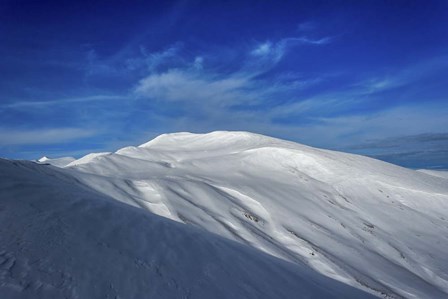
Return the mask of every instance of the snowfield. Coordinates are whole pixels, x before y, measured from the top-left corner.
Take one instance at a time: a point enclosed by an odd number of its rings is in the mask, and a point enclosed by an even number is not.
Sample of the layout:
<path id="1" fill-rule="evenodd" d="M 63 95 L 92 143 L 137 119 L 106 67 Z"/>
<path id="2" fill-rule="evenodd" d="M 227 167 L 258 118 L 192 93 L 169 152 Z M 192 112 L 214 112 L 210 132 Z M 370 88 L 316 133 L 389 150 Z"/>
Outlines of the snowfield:
<path id="1" fill-rule="evenodd" d="M 443 178 L 448 179 L 448 171 L 444 170 L 428 170 L 422 169 L 424 170 L 418 170 L 418 171 L 435 176 Z"/>
<path id="2" fill-rule="evenodd" d="M 382 298 L 448 298 L 448 181 L 445 177 L 407 169 L 362 156 L 319 149 L 247 132 L 213 132 L 208 134 L 175 133 L 162 135 L 138 147 L 127 147 L 112 153 L 92 154 L 56 167 L 28 162 L 1 160 L 0 237 L 0 296 L 8 298 L 109 298 L 219 298 L 370 298 L 367 293 Z"/>
<path id="3" fill-rule="evenodd" d="M 323 276 L 304 266 L 295 265 L 273 257 L 251 248 L 192 227 L 180 224 L 118 202 L 81 186 L 74 178 L 56 169 L 29 162 L 0 160 L 0 298 L 46 298 L 246 298 L 369 298 L 363 292 Z"/>

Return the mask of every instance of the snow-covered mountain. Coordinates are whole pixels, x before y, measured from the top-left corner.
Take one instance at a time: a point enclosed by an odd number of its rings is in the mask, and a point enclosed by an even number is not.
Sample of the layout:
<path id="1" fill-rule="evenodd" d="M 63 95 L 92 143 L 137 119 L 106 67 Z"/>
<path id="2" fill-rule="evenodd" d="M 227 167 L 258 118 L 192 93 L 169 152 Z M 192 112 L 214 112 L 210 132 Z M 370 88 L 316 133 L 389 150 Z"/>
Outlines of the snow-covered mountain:
<path id="1" fill-rule="evenodd" d="M 171 227 L 182 241 L 171 245 L 192 246 L 186 250 L 194 252 L 190 261 L 175 260 L 178 266 L 174 285 L 187 287 L 191 281 L 179 279 L 182 271 L 199 271 L 192 262 L 206 263 L 217 255 L 215 266 L 228 274 L 241 271 L 248 275 L 234 279 L 252 279 L 243 285 L 229 281 L 225 286 L 214 286 L 225 293 L 231 284 L 234 288 L 222 297 L 230 298 L 260 297 L 264 293 L 266 298 L 307 298 L 303 290 L 319 298 L 342 297 L 368 298 L 366 293 L 355 293 L 356 288 L 386 298 L 448 298 L 448 179 L 404 168 L 362 156 L 318 149 L 290 142 L 245 132 L 214 132 L 207 134 L 178 133 L 162 135 L 138 147 L 126 147 L 114 153 L 90 154 L 59 169 L 46 165 L 18 164 L 17 168 L 26 168 L 32 178 L 29 189 L 37 188 L 51 194 L 42 197 L 49 198 L 60 193 L 63 184 L 48 177 L 71 183 L 72 193 L 53 200 L 59 203 L 69 198 L 66 211 L 58 209 L 50 214 L 63 219 L 67 217 L 90 218 L 90 201 L 94 207 L 99 204 L 76 193 L 75 189 L 88 190 L 89 197 L 100 197 L 105 209 L 113 209 L 104 220 L 99 212 L 92 223 L 86 222 L 88 235 L 98 226 L 105 231 L 96 233 L 107 238 L 107 244 L 119 244 L 121 238 L 138 247 L 132 254 L 140 256 L 148 249 L 133 239 L 147 234 L 151 242 L 170 243 L 153 230 L 156 222 Z M 10 182 L 9 192 L 19 192 L 18 197 L 26 197 L 26 191 L 20 191 L 20 177 Z M 117 215 L 121 210 L 134 214 L 149 220 L 133 222 Z M 233 246 L 237 262 L 222 247 L 229 246 Z M 239 264 L 243 254 L 247 261 L 252 266 Z M 94 245 L 86 250 L 86 254 L 94 255 Z M 74 206 L 75 216 L 69 216 L 70 206 Z M 33 182 L 35 175 L 42 176 L 39 183 Z M 112 268 L 107 270 L 109 276 L 117 275 Z M 212 250 L 199 250 L 203 246 L 211 246 Z M 163 253 L 156 250 L 154 261 Z M 340 282 L 347 287 L 335 286 L 334 281 Z M 309 287 L 304 281 L 316 286 L 318 290 Z M 328 294 L 319 293 L 322 288 L 328 290 Z M 269 272 L 274 263 L 278 270 Z M 296 271 L 281 269 L 285 265 Z M 230 241 L 241 243 L 240 248 Z M 258 271 L 266 275 L 258 278 Z M 323 276 L 331 278 L 323 283 Z M 124 298 L 141 298 L 133 295 Z M 164 220 L 152 214 L 168 218 Z"/>
<path id="2" fill-rule="evenodd" d="M 92 299 L 117 298 L 134 299 L 149 298 L 267 298 L 369 298 L 368 294 L 319 274 L 305 266 L 294 265 L 251 248 L 195 228 L 177 223 L 142 210 L 118 202 L 83 186 L 67 173 L 45 165 L 21 161 L 0 160 L 0 298 L 11 299 L 87 298 Z"/>

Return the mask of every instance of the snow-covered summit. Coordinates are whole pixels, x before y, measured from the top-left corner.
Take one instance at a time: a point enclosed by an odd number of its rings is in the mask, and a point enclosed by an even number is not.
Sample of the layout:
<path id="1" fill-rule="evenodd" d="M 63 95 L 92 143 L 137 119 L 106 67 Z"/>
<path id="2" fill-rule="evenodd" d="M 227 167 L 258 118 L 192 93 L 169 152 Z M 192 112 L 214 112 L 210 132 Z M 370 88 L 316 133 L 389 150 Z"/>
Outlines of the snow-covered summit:
<path id="1" fill-rule="evenodd" d="M 214 132 L 203 134 L 199 134 L 184 132 L 179 133 L 163 134 L 146 143 L 139 146 L 140 148 L 153 149 L 162 149 L 166 151 L 199 151 L 203 152 L 208 151 L 215 151 L 223 153 L 227 151 L 236 151 L 259 147 L 278 144 L 285 144 L 286 142 L 281 140 L 249 132 L 235 131 L 214 131 Z"/>
<path id="2" fill-rule="evenodd" d="M 160 135 L 146 143 L 140 145 L 140 147 L 163 146 L 175 144 L 177 145 L 182 144 L 190 144 L 192 143 L 196 145 L 200 144 L 203 145 L 219 143 L 220 144 L 228 144 L 232 142 L 239 142 L 244 141 L 250 143 L 256 143 L 263 140 L 267 142 L 279 139 L 277 139 L 270 137 L 254 133 L 242 131 L 213 131 L 213 132 L 201 134 L 196 133 L 184 132 L 172 133 L 164 134 Z"/>
<path id="3" fill-rule="evenodd" d="M 89 188 L 127 204 L 187 225 L 196 227 L 246 245 L 297 265 L 306 264 L 320 273 L 354 287 L 388 298 L 448 298 L 448 261 L 445 254 L 448 249 L 448 187 L 446 178 L 408 169 L 363 156 L 320 149 L 248 132 L 231 132 L 219 131 L 206 134 L 178 133 L 162 135 L 138 147 L 130 146 L 105 155 L 87 155 L 82 163 L 74 163 L 61 171 Z"/>
<path id="4" fill-rule="evenodd" d="M 247 245 L 295 264 L 307 264 L 322 274 L 381 296 L 385 294 L 392 298 L 442 298 L 448 296 L 448 263 L 445 253 L 448 248 L 448 185 L 444 179 L 363 156 L 319 149 L 291 142 L 252 133 L 219 131 L 206 134 L 178 133 L 162 135 L 138 147 L 127 147 L 81 164 L 69 167 L 70 173 L 86 185 L 117 200 L 178 222 L 197 227 Z"/>

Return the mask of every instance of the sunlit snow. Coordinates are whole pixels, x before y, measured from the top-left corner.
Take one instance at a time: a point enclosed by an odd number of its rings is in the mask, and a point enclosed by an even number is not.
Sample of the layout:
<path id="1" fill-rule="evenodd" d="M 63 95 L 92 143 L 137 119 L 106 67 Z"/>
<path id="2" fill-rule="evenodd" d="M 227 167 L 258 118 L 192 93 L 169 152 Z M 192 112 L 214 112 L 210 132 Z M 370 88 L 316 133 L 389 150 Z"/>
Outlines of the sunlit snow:
<path id="1" fill-rule="evenodd" d="M 0 292 L 14 298 L 25 292 L 31 298 L 45 295 L 47 290 L 75 298 L 100 298 L 109 282 L 111 295 L 115 292 L 124 298 L 168 298 L 190 297 L 196 298 L 307 298 L 306 294 L 319 298 L 368 298 L 366 292 L 385 298 L 447 298 L 448 293 L 448 181 L 445 177 L 407 169 L 362 156 L 318 149 L 290 142 L 245 132 L 214 132 L 207 134 L 178 133 L 162 135 L 138 147 L 127 147 L 112 153 L 91 154 L 78 160 L 54 166 L 2 160 L 2 170 L 0 212 L 1 219 Z M 88 284 L 96 281 L 99 287 L 90 289 Z M 40 273 L 38 269 L 46 269 L 47 274 Z M 12 258 L 16 266 L 9 268 Z"/>

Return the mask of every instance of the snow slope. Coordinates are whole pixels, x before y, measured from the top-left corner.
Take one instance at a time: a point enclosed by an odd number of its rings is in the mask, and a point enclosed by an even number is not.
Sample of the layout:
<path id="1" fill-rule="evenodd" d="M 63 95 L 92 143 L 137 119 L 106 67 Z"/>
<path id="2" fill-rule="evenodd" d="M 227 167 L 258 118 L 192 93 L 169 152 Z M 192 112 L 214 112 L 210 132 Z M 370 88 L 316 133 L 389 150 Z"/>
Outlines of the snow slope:
<path id="1" fill-rule="evenodd" d="M 111 154 L 110 152 L 101 152 L 99 153 L 91 153 L 86 155 L 79 159 L 71 161 L 67 164 L 63 166 L 65 166 L 69 167 L 70 166 L 74 166 L 91 162 L 93 160 L 98 157 L 105 156 Z"/>
<path id="2" fill-rule="evenodd" d="M 71 157 L 53 158 L 49 158 L 45 156 L 37 160 L 38 163 L 46 164 L 50 164 L 58 167 L 62 167 L 66 166 L 77 159 Z"/>
<path id="3" fill-rule="evenodd" d="M 203 229 L 298 265 L 306 264 L 324 275 L 381 297 L 396 298 L 448 298 L 448 191 L 446 179 L 407 169 L 362 156 L 323 150 L 247 132 L 213 132 L 208 134 L 179 133 L 162 135 L 138 147 L 126 147 L 112 154 L 99 156 L 83 164 L 74 162 L 64 170 L 85 185 L 117 200 L 173 220 Z"/>
<path id="4" fill-rule="evenodd" d="M 0 160 L 0 298 L 28 298 L 32 299 L 47 298 L 123 298 L 127 299 L 158 298 L 341 298 L 371 298 L 368 294 L 318 274 L 305 265 L 292 264 L 263 253 L 254 249 L 195 228 L 175 222 L 118 202 L 84 186 L 66 171 L 52 166 L 23 161 Z"/>
<path id="5" fill-rule="evenodd" d="M 422 170 L 418 170 L 418 171 L 431 175 L 443 178 L 448 179 L 448 171 L 444 170 L 436 170 L 420 169 Z"/>

